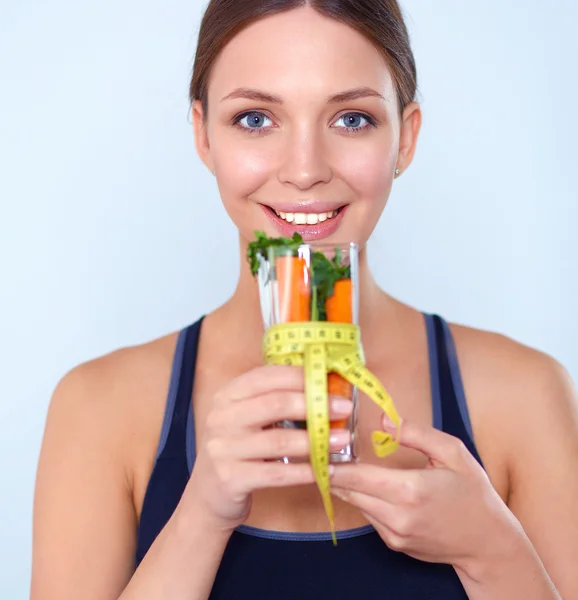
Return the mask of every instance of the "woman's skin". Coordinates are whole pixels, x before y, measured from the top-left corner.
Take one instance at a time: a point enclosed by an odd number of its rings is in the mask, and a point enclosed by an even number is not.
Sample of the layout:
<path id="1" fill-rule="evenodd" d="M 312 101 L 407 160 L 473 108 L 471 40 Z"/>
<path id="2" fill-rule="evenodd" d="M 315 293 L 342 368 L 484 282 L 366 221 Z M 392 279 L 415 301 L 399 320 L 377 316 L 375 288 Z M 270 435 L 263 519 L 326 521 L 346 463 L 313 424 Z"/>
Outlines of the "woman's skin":
<path id="1" fill-rule="evenodd" d="M 391 74 L 381 54 L 361 34 L 306 7 L 260 20 L 236 36 L 218 57 L 210 80 L 207 116 L 198 102 L 192 108 L 198 156 L 215 175 L 224 206 L 239 230 L 241 270 L 235 294 L 203 322 L 193 399 L 198 441 L 196 466 L 178 508 L 134 575 L 133 571 L 137 526 L 160 435 L 176 333 L 138 347 L 123 349 L 75 368 L 60 383 L 51 402 L 36 482 L 32 600 L 172 598 L 178 600 L 207 598 L 226 543 L 234 527 L 242 522 L 261 528 L 291 531 L 325 531 L 328 526 L 309 466 L 272 463 L 253 459 L 285 454 L 287 449 L 307 455 L 305 432 L 261 429 L 279 418 L 304 416 L 303 377 L 300 368 L 263 366 L 259 342 L 263 333 L 256 287 L 243 257 L 255 229 L 278 235 L 265 206 L 327 203 L 348 206 L 339 227 L 326 241 L 357 241 L 360 245 L 360 321 L 368 367 L 384 382 L 404 420 L 399 436 L 401 449 L 385 460 L 372 456 L 368 433 L 382 424 L 380 411 L 364 397 L 360 404 L 361 464 L 338 466 L 332 476 L 338 530 L 373 523 L 386 544 L 424 560 L 453 564 L 471 599 L 556 599 L 552 581 L 563 598 L 578 597 L 578 477 L 578 425 L 576 392 L 565 370 L 550 357 L 496 334 L 452 324 L 475 438 L 487 475 L 456 439 L 433 429 L 426 331 L 421 313 L 381 291 L 369 271 L 365 245 L 388 200 L 397 167 L 403 175 L 413 159 L 421 121 L 420 106 L 411 103 L 400 115 Z M 376 124 L 353 133 L 346 131 L 344 115 L 364 113 Z M 243 97 L 223 99 L 242 87 L 278 97 L 281 102 Z M 258 111 L 251 123 L 264 131 L 256 133 L 231 124 L 243 111 Z M 362 87 L 378 93 L 329 103 L 330 96 Z M 353 118 L 356 128 L 370 121 Z"/>

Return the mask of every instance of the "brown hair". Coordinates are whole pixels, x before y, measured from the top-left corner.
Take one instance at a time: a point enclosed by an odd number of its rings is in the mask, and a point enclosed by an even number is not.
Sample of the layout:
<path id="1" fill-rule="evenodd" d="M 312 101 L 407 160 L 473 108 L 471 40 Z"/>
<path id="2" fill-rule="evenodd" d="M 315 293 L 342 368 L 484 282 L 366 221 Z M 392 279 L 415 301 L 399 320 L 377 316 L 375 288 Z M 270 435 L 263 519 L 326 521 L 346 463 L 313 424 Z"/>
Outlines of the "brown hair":
<path id="1" fill-rule="evenodd" d="M 200 98 L 205 118 L 207 114 L 208 82 L 212 66 L 221 51 L 232 38 L 244 28 L 262 18 L 308 5 L 323 15 L 348 25 L 369 39 L 384 56 L 391 70 L 396 90 L 400 112 L 415 99 L 417 88 L 416 67 L 407 29 L 397 0 L 210 0 L 201 24 L 189 93 L 191 103 Z"/>

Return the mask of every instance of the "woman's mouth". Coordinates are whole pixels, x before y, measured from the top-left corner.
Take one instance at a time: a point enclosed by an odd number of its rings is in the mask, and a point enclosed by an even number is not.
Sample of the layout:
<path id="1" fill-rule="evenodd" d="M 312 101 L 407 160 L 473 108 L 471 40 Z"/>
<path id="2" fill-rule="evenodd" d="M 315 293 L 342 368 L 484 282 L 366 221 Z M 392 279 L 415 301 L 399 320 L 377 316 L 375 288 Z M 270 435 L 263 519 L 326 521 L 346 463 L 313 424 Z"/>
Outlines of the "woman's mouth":
<path id="1" fill-rule="evenodd" d="M 314 213 L 287 212 L 277 211 L 274 209 L 270 209 L 274 211 L 277 216 L 289 223 L 293 223 L 296 225 L 315 225 L 337 216 L 339 210 L 335 210 L 330 212 Z"/>
<path id="2" fill-rule="evenodd" d="M 303 237 L 304 241 L 310 241 L 322 239 L 330 236 L 336 231 L 347 209 L 347 206 L 343 206 L 335 210 L 320 212 L 291 212 L 279 211 L 269 206 L 261 205 L 262 208 L 280 234 L 285 237 L 291 237 L 294 233 L 298 233 Z"/>

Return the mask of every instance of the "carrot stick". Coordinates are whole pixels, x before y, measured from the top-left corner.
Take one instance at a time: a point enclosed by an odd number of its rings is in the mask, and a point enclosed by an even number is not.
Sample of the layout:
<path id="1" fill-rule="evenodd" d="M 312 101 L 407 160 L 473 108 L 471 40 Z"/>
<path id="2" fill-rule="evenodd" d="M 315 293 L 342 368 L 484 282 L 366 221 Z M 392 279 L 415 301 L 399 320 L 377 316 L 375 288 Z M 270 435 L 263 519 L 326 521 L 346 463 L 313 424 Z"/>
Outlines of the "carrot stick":
<path id="1" fill-rule="evenodd" d="M 297 257 L 286 255 L 275 258 L 275 266 L 278 285 L 279 309 L 280 323 L 309 321 L 311 309 L 310 304 L 311 294 L 309 273 L 307 271 L 307 265 L 304 259 Z M 297 428 L 307 429 L 306 421 L 296 421 Z"/>
<path id="2" fill-rule="evenodd" d="M 353 320 L 352 307 L 352 283 L 350 279 L 341 279 L 335 283 L 333 296 L 328 297 L 326 303 L 327 321 L 346 323 L 351 323 Z M 338 374 L 333 372 L 328 374 L 328 393 L 331 395 L 338 395 L 347 398 L 352 398 L 353 385 Z M 331 428 L 347 428 L 347 420 L 336 420 L 331 422 Z"/>
<path id="3" fill-rule="evenodd" d="M 352 284 L 351 279 L 340 279 L 335 283 L 333 295 L 327 298 L 326 303 L 327 321 L 346 323 L 352 323 L 353 318 L 352 309 Z"/>
<path id="4" fill-rule="evenodd" d="M 311 293 L 307 268 L 306 261 L 302 258 L 290 256 L 281 256 L 276 258 L 275 264 L 278 286 L 280 317 L 280 322 L 284 323 L 289 322 L 298 322 L 309 321 L 310 317 L 310 301 Z"/>

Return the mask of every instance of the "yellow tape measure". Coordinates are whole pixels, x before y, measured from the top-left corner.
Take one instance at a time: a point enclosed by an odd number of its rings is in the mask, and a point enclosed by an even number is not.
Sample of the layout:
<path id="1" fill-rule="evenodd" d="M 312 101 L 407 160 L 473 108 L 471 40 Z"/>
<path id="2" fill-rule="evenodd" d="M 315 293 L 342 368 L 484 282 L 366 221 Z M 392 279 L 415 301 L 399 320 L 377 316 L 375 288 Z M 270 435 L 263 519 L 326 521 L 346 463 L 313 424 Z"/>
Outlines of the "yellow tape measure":
<path id="1" fill-rule="evenodd" d="M 310 456 L 317 483 L 330 524 L 334 544 L 336 544 L 333 508 L 331 498 L 328 466 L 329 460 L 329 433 L 330 429 L 328 405 L 327 373 L 336 372 L 371 398 L 391 419 L 399 429 L 400 419 L 392 399 L 380 382 L 364 365 L 365 361 L 361 345 L 359 327 L 351 324 L 324 322 L 304 322 L 274 325 L 267 330 L 263 339 L 263 350 L 266 363 L 305 366 L 305 388 L 307 404 L 307 426 L 310 442 Z M 373 431 L 372 443 L 375 454 L 383 458 L 395 451 L 399 445 L 392 435 L 382 431 Z"/>

